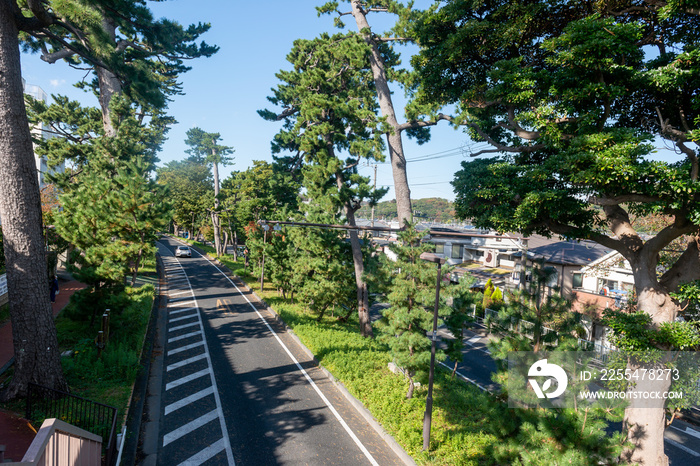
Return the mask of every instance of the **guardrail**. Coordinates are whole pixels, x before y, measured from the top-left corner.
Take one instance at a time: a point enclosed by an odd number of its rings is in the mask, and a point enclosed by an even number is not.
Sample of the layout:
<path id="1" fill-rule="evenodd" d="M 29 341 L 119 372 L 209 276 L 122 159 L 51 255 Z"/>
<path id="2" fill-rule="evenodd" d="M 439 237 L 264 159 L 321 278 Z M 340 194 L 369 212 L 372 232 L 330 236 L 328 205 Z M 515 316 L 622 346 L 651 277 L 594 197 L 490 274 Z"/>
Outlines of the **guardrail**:
<path id="1" fill-rule="evenodd" d="M 26 404 L 26 419 L 33 420 L 44 418 L 56 418 L 102 437 L 104 450 L 104 460 L 102 464 L 110 466 L 115 458 L 116 444 L 117 412 L 116 408 L 61 391 L 29 383 Z"/>
<path id="2" fill-rule="evenodd" d="M 24 456 L 21 462 L 10 462 L 2 463 L 11 466 L 61 466 L 69 464 L 73 466 L 95 466 L 101 463 L 102 440 L 100 436 L 74 426 L 55 418 L 45 420 L 33 441 Z"/>

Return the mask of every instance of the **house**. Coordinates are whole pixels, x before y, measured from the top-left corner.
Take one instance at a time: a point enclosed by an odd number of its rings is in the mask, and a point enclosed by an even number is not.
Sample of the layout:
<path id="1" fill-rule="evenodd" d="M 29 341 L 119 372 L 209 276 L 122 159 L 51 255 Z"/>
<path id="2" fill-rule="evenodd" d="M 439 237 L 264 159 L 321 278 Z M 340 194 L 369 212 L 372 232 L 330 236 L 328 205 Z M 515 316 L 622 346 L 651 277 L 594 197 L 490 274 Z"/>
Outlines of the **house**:
<path id="1" fill-rule="evenodd" d="M 559 237 L 549 238 L 539 235 L 533 235 L 529 237 L 512 233 L 500 234 L 484 230 L 470 229 L 431 228 L 424 240 L 435 244 L 436 254 L 447 259 L 447 264 L 459 266 L 455 269 L 458 275 L 468 273 L 484 280 L 491 278 L 495 284 L 514 289 L 519 287 L 523 278 L 526 282 L 530 280 L 532 267 L 536 264 L 542 264 L 552 272 L 547 288 L 559 290 L 563 296 L 570 297 L 575 286 L 575 275 L 582 267 L 587 266 L 609 253 L 611 250 L 591 241 L 573 241 Z"/>
<path id="2" fill-rule="evenodd" d="M 634 279 L 630 264 L 621 254 L 614 250 L 604 256 L 579 270 L 574 276 L 574 309 L 582 313 L 586 309 L 595 314 L 596 319 L 602 316 L 603 311 L 607 308 L 624 306 L 634 289 Z"/>

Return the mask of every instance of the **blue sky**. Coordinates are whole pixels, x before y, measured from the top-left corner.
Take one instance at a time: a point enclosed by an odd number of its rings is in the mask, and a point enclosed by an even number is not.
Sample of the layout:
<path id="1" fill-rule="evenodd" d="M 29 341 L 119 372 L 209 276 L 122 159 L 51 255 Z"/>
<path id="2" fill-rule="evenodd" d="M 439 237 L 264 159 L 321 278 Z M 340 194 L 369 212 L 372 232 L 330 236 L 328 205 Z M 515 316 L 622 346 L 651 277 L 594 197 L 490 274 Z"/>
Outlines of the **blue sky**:
<path id="1" fill-rule="evenodd" d="M 166 17 L 186 25 L 199 22 L 211 22 L 211 30 L 202 37 L 207 43 L 219 45 L 220 51 L 212 57 L 190 61 L 192 70 L 181 76 L 185 95 L 177 96 L 168 109 L 178 122 L 171 130 L 160 157 L 162 163 L 185 158 L 185 132 L 196 125 L 209 132 L 219 132 L 225 145 L 234 146 L 235 165 L 223 168 L 222 175 L 227 176 L 234 170 L 246 170 L 254 160 L 271 160 L 270 141 L 281 125 L 265 121 L 257 115 L 256 110 L 271 107 L 266 99 L 278 82 L 274 73 L 289 66 L 285 58 L 296 38 L 314 38 L 322 32 L 335 32 L 332 16 L 317 17 L 315 9 L 322 1 L 303 1 L 262 0 L 251 2 L 216 0 L 171 0 L 166 2 L 148 2 L 156 17 Z M 421 146 L 404 139 L 412 198 L 440 197 L 453 200 L 454 194 L 449 183 L 464 157 L 463 153 L 469 142 L 462 130 L 455 130 L 443 122 L 432 131 L 432 141 Z M 92 95 L 75 88 L 73 84 L 83 78 L 84 73 L 70 68 L 64 63 L 46 64 L 35 55 L 23 55 L 23 77 L 31 84 L 39 85 L 49 94 L 62 94 L 96 107 L 98 102 Z M 377 185 L 391 187 L 384 200 L 394 199 L 393 184 L 390 165 L 386 163 L 377 167 Z M 395 88 L 395 99 L 400 122 L 404 102 L 402 90 Z M 408 64 L 411 50 L 402 46 L 403 63 Z M 373 27 L 380 23 L 384 15 L 369 16 Z M 371 177 L 372 167 L 363 167 L 360 172 Z M 345 17 L 347 25 L 356 31 L 352 17 Z M 409 161 L 435 154 L 424 161 Z"/>

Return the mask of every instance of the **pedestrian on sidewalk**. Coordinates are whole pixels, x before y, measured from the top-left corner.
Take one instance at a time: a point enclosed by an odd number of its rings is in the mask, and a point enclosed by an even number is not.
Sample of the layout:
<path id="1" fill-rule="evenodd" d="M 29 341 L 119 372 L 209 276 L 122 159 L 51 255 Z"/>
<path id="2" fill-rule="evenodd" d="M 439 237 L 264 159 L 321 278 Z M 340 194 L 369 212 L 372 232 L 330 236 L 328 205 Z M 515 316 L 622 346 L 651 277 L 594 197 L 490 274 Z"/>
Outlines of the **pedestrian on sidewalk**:
<path id="1" fill-rule="evenodd" d="M 52 303 L 55 303 L 56 295 L 60 294 L 59 293 L 59 286 L 58 281 L 56 275 L 54 275 L 50 283 L 50 298 Z"/>

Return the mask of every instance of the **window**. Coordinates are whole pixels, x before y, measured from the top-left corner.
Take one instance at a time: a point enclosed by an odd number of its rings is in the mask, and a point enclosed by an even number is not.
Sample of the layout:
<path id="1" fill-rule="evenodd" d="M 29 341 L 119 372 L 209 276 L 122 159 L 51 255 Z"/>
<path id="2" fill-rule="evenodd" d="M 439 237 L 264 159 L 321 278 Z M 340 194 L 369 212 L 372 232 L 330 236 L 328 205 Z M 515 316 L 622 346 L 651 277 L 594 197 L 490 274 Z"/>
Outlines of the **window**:
<path id="1" fill-rule="evenodd" d="M 462 245 L 454 245 L 453 243 L 451 251 L 451 258 L 456 259 L 461 259 L 462 257 Z"/>
<path id="2" fill-rule="evenodd" d="M 437 243 L 435 246 L 435 253 L 438 254 L 444 254 L 444 244 L 442 243 Z"/>
<path id="3" fill-rule="evenodd" d="M 575 289 L 584 287 L 583 286 L 583 274 L 581 273 L 573 273 L 572 287 Z"/>

